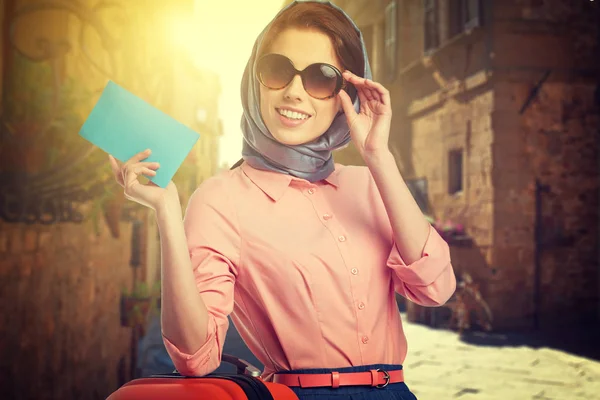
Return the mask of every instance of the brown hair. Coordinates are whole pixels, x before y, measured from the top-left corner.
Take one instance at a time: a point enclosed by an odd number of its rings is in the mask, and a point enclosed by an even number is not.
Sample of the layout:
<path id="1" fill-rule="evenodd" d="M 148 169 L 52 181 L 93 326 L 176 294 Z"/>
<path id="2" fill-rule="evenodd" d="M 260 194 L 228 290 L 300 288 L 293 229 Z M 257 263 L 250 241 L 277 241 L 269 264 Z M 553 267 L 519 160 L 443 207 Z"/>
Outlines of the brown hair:
<path id="1" fill-rule="evenodd" d="M 257 58 L 266 53 L 277 35 L 288 28 L 297 28 L 316 29 L 329 36 L 333 44 L 334 50 L 343 68 L 349 70 L 356 75 L 363 77 L 365 63 L 359 34 L 349 19 L 341 12 L 330 5 L 314 2 L 296 3 L 284 11 L 275 19 L 265 35 Z"/>

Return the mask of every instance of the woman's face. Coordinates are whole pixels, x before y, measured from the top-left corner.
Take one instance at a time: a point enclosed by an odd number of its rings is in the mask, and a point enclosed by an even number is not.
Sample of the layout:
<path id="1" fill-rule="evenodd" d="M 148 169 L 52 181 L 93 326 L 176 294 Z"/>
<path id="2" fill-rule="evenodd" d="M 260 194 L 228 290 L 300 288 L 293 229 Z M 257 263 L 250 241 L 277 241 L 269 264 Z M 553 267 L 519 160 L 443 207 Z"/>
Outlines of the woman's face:
<path id="1" fill-rule="evenodd" d="M 311 97 L 304 89 L 300 75 L 296 75 L 293 79 L 285 88 L 278 90 L 273 90 L 260 85 L 260 101 L 261 115 L 267 128 L 274 138 L 281 143 L 288 145 L 295 145 L 302 144 L 312 141 L 322 135 L 328 129 L 337 113 L 341 108 L 340 101 L 337 96 L 329 99 L 321 100 Z M 274 53 L 283 55 L 290 59 L 296 68 L 301 71 L 311 64 L 316 63 L 327 63 L 333 65 L 343 72 L 343 68 L 336 55 L 330 39 L 326 34 L 316 30 L 289 28 L 280 33 L 271 44 L 268 53 Z M 296 112 L 291 119 L 283 115 L 286 110 Z"/>

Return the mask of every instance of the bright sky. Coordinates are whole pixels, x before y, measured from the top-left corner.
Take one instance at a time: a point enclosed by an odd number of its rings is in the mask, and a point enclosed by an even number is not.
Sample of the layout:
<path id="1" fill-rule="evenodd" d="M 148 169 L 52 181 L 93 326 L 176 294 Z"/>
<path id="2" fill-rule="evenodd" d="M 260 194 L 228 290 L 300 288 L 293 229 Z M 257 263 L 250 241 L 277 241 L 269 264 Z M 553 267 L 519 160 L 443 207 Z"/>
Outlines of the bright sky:
<path id="1" fill-rule="evenodd" d="M 242 113 L 242 109 L 240 97 L 240 88 L 241 78 L 247 61 L 250 55 L 255 39 L 281 8 L 284 0 L 195 0 L 195 12 L 193 28 L 194 33 L 193 37 L 198 38 L 197 42 L 192 42 L 190 50 L 195 56 L 195 61 L 198 66 L 214 70 L 219 74 L 222 91 L 219 105 L 220 117 L 223 122 L 224 134 L 220 143 L 219 165 L 225 162 L 231 165 L 241 158 L 242 138 L 240 127 L 240 120 Z"/>

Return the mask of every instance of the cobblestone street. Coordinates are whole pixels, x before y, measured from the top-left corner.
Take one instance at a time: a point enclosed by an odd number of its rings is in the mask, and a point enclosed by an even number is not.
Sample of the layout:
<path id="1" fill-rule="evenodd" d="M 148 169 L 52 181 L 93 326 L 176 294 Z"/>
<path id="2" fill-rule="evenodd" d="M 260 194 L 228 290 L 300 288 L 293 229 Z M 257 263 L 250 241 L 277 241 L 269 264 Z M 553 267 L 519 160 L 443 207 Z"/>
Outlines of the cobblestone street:
<path id="1" fill-rule="evenodd" d="M 404 364 L 406 381 L 419 400 L 458 399 L 498 400 L 543 399 L 600 399 L 600 362 L 595 361 L 550 348 L 534 348 L 526 346 L 504 347 L 473 345 L 460 340 L 456 333 L 445 330 L 432 329 L 418 324 L 408 323 L 403 317 L 405 330 L 409 345 L 409 353 Z"/>
<path id="2" fill-rule="evenodd" d="M 492 345 L 471 344 L 460 339 L 457 333 L 441 329 L 434 329 L 418 324 L 408 322 L 403 313 L 404 328 L 409 344 L 409 353 L 404 364 L 406 381 L 419 400 L 474 399 L 480 400 L 575 399 L 600 400 L 600 362 L 548 347 L 510 344 L 523 339 L 513 335 L 509 337 L 497 334 L 481 336 L 480 341 L 496 344 Z M 141 375 L 170 372 L 173 367 L 161 343 L 159 323 L 157 319 L 150 327 L 150 341 L 161 349 L 157 355 L 146 359 L 154 359 L 154 365 L 148 365 Z M 258 367 L 263 367 L 249 351 L 231 323 L 223 351 L 244 359 Z M 587 336 L 576 336 L 581 343 L 586 338 L 593 347 L 596 334 L 592 332 Z M 217 372 L 234 372 L 234 368 L 223 363 Z M 473 335 L 470 341 L 476 341 L 478 335 Z"/>

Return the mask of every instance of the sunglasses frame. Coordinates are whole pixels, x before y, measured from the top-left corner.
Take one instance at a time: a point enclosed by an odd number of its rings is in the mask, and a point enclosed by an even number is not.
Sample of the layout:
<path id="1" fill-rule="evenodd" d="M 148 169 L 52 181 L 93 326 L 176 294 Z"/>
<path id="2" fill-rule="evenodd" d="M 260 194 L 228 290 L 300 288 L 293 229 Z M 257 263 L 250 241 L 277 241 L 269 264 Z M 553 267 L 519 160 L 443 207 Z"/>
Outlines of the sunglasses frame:
<path id="1" fill-rule="evenodd" d="M 334 97 L 342 90 L 347 89 L 347 82 L 343 77 L 342 72 L 336 67 L 327 63 L 314 63 L 309 65 L 302 70 L 297 69 L 291 59 L 281 54 L 275 53 L 269 53 L 260 57 L 256 63 L 257 67 L 263 59 L 274 55 L 285 58 L 290 64 L 294 71 L 295 71 L 290 80 L 283 86 L 279 88 L 274 88 L 266 85 L 261 78 L 261 75 L 257 68 L 256 73 L 257 78 L 260 83 L 267 88 L 273 90 L 281 90 L 288 86 L 292 82 L 296 75 L 300 75 L 303 87 L 307 94 L 315 99 L 322 100 L 330 99 Z M 322 98 L 311 95 L 306 88 L 304 75 L 306 70 L 316 65 L 324 65 L 333 69 L 337 78 L 336 87 L 331 95 Z"/>

